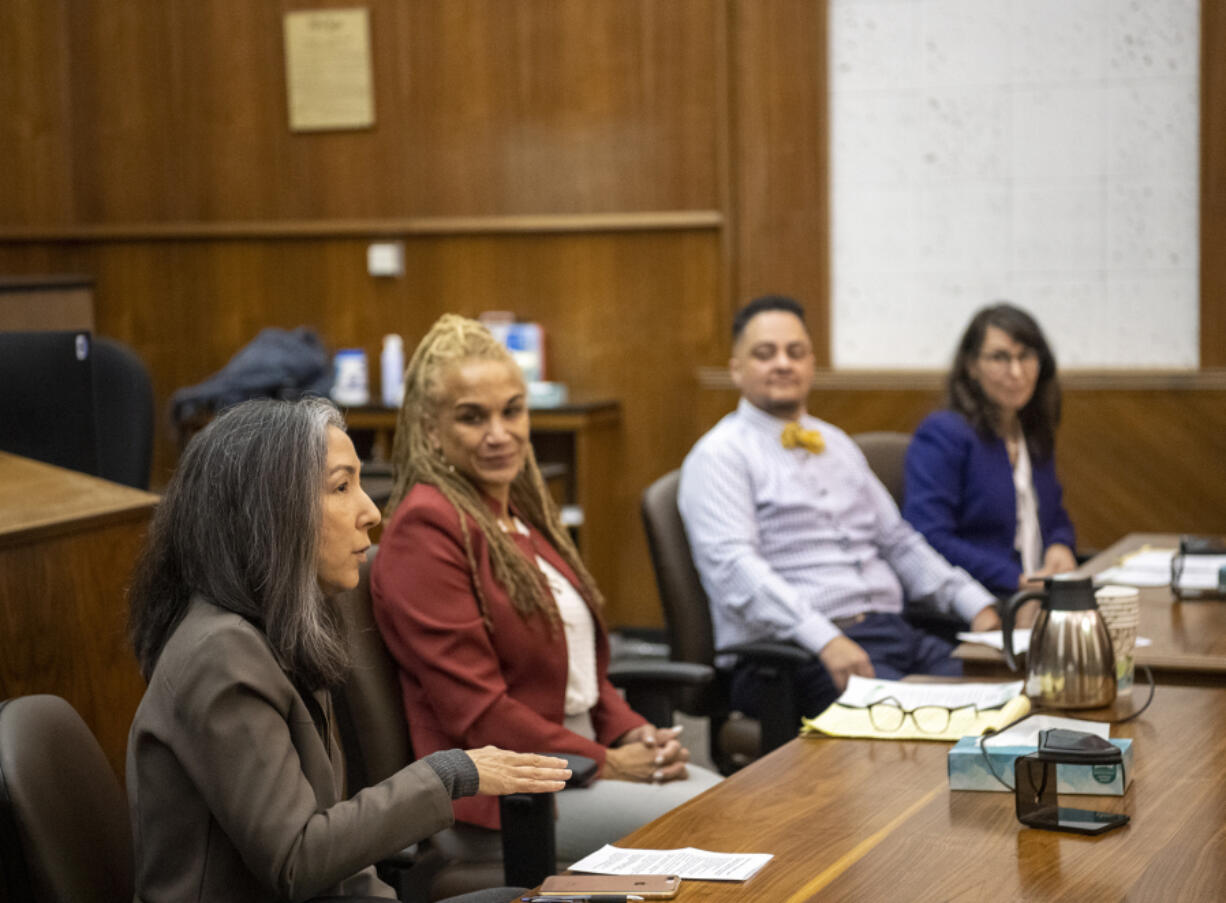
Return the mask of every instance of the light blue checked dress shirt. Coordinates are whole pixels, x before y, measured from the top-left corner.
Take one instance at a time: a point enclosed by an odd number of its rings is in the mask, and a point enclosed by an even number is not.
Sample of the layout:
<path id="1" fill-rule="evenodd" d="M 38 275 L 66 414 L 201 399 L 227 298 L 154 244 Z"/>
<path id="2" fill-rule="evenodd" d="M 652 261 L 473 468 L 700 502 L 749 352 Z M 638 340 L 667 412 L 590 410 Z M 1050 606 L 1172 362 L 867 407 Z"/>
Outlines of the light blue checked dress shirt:
<path id="1" fill-rule="evenodd" d="M 779 438 L 787 421 L 775 418 L 742 398 L 736 411 L 726 416 L 695 445 L 682 466 L 679 505 L 700 577 L 711 602 L 716 647 L 763 639 L 790 641 L 816 653 L 840 632 L 831 620 L 868 612 L 901 613 L 904 598 L 930 598 L 939 610 L 970 620 L 995 598 L 963 570 L 949 565 L 905 520 L 851 438 L 833 425 L 804 414 L 801 426 L 820 431 L 827 445 L 822 453 L 783 448 Z"/>

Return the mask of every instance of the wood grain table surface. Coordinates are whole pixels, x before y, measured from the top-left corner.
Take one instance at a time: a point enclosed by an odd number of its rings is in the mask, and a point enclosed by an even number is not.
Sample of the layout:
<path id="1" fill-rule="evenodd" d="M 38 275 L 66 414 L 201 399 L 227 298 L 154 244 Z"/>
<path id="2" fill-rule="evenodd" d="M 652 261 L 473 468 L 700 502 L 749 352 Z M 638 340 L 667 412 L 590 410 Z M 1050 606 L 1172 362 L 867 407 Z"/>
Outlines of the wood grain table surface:
<path id="1" fill-rule="evenodd" d="M 1112 736 L 1134 738 L 1134 780 L 1123 797 L 1060 796 L 1061 805 L 1128 813 L 1132 822 L 1097 838 L 1025 828 L 1015 819 L 1013 794 L 949 790 L 946 769 L 949 743 L 797 738 L 693 800 L 624 838 L 620 846 L 647 848 L 697 847 L 705 850 L 773 853 L 775 858 L 747 883 L 684 881 L 677 901 L 822 901 L 1224 900 L 1226 889 L 1226 690 L 1206 687 L 1158 686 L 1152 706 L 1134 721 L 1113 727 Z"/>

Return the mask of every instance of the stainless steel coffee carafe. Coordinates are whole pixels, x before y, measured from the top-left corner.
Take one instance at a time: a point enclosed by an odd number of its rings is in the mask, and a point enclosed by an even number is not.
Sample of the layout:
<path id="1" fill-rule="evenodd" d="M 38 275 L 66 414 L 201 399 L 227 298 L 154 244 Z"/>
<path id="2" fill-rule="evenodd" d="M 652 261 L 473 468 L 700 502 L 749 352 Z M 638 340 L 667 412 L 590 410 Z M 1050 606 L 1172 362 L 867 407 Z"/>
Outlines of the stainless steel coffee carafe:
<path id="1" fill-rule="evenodd" d="M 1033 626 L 1026 665 L 1025 694 L 1045 706 L 1070 709 L 1099 707 L 1111 704 L 1116 696 L 1116 677 L 1113 648 L 1108 630 L 1097 606 L 1091 578 L 1066 575 L 1046 577 L 1044 589 L 1020 592 L 1007 601 L 1001 613 L 1005 658 L 1012 670 L 1018 670 L 1013 651 L 1012 637 L 1016 612 L 1021 605 L 1032 599 L 1042 599 L 1041 610 Z"/>

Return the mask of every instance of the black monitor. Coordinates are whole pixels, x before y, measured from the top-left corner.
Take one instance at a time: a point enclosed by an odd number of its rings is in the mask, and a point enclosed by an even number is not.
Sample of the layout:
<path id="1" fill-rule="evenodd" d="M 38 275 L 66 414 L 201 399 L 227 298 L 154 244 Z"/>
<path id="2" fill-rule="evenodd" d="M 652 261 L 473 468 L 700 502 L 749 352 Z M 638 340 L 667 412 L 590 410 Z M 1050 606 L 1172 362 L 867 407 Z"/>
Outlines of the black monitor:
<path id="1" fill-rule="evenodd" d="M 92 337 L 88 331 L 40 331 L 36 332 L 0 332 L 0 450 L 13 453 L 78 471 L 96 475 L 98 471 L 97 437 L 93 388 Z"/>

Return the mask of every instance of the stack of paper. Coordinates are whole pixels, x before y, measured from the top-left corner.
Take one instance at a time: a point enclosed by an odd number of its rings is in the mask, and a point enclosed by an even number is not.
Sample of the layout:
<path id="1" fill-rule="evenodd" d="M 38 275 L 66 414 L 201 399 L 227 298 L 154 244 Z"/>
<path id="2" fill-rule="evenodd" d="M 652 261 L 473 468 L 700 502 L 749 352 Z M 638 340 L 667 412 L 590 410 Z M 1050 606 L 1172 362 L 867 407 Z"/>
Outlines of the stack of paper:
<path id="1" fill-rule="evenodd" d="M 630 849 L 606 845 L 570 866 L 573 871 L 612 875 L 649 874 L 677 875 L 684 879 L 705 880 L 741 881 L 751 878 L 772 858 L 774 854 L 756 853 L 720 853 L 691 848 L 664 850 Z"/>
<path id="2" fill-rule="evenodd" d="M 1004 651 L 1003 632 L 1000 630 L 975 632 L 965 631 L 957 633 L 957 639 L 963 642 L 972 643 L 988 646 L 999 651 Z M 1031 637 L 1031 630 L 1027 628 L 1020 628 L 1013 631 L 1013 644 L 1015 656 L 1025 655 L 1028 651 Z M 1145 637 L 1137 637 L 1135 643 L 1137 647 L 1152 645 L 1152 640 Z"/>
<path id="3" fill-rule="evenodd" d="M 1094 582 L 1099 585 L 1112 584 L 1140 587 L 1159 587 L 1169 585 L 1171 576 L 1171 562 L 1176 550 L 1168 548 L 1154 548 L 1147 546 L 1123 557 L 1119 565 L 1109 568 L 1094 575 Z"/>
<path id="4" fill-rule="evenodd" d="M 916 739 L 955 741 L 964 736 L 977 735 L 990 728 L 997 729 L 1018 719 L 1029 711 L 1029 701 L 1021 693 L 1023 685 L 1021 681 L 1002 683 L 916 682 L 892 681 L 851 676 L 845 691 L 834 704 L 815 718 L 803 718 L 801 736 L 821 735 L 905 740 Z M 951 710 L 948 723 L 942 731 L 923 730 L 912 715 L 906 716 L 896 730 L 883 730 L 874 724 L 868 707 L 887 699 L 895 703 L 906 713 L 927 706 L 936 706 Z"/>

